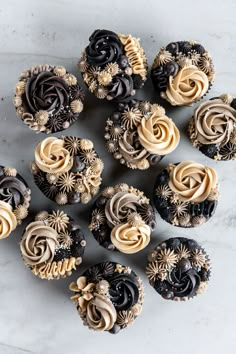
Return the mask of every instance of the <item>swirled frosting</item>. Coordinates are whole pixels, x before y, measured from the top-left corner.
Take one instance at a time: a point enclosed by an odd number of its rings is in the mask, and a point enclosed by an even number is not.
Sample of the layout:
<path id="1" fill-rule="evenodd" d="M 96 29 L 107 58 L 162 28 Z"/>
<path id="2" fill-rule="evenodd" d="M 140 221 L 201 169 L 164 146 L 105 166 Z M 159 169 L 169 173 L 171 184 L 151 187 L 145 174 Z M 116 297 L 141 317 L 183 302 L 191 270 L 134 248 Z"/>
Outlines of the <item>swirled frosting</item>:
<path id="1" fill-rule="evenodd" d="M 73 161 L 70 155 L 69 151 L 64 148 L 64 140 L 53 137 L 49 137 L 40 142 L 37 146 L 35 152 L 35 162 L 41 171 L 48 173 L 59 173 L 66 172 L 71 169 L 72 165 L 73 165 Z"/>
<path id="2" fill-rule="evenodd" d="M 111 329 L 114 325 L 116 321 L 117 315 L 116 309 L 115 308 L 111 301 L 105 296 L 100 294 L 94 293 L 94 295 L 93 299 L 89 302 L 87 306 L 87 310 L 86 319 L 89 327 L 97 331 L 107 331 Z"/>
<path id="3" fill-rule="evenodd" d="M 206 74 L 193 65 L 189 65 L 191 66 L 186 66 L 180 69 L 176 76 L 170 76 L 166 92 L 165 91 L 166 97 L 172 105 L 190 105 L 194 102 L 200 99 L 208 90 L 209 82 Z"/>
<path id="4" fill-rule="evenodd" d="M 144 223 L 138 226 L 132 226 L 128 223 L 121 223 L 113 228 L 111 234 L 111 241 L 118 250 L 124 253 L 128 254 L 132 254 L 140 251 L 146 247 L 149 244 L 151 231 L 149 226 Z"/>
<path id="5" fill-rule="evenodd" d="M 128 274 L 120 274 L 111 278 L 110 283 L 110 287 L 109 291 L 111 299 L 113 303 L 118 311 L 128 310 L 130 308 L 135 304 L 138 302 L 139 294 L 138 282 L 137 281 L 132 275 Z"/>
<path id="6" fill-rule="evenodd" d="M 171 153 L 177 146 L 179 142 L 180 136 L 179 132 L 176 126 L 172 120 L 166 116 L 160 116 L 155 112 L 147 119 L 142 117 L 141 124 L 137 127 L 139 138 L 141 143 L 147 151 L 154 154 L 165 155 Z"/>
<path id="7" fill-rule="evenodd" d="M 216 173 L 214 169 L 209 167 L 205 167 L 204 165 L 196 163 L 193 161 L 185 161 L 171 168 L 170 169 L 170 174 L 169 187 L 176 193 L 177 193 L 180 200 L 183 201 L 201 202 L 205 200 L 209 195 L 212 189 L 216 188 L 217 182 L 217 177 Z"/>
<path id="8" fill-rule="evenodd" d="M 22 238 L 20 245 L 21 250 L 25 263 L 31 266 L 37 265 L 46 262 L 52 262 L 55 252 L 56 248 L 59 244 L 57 240 L 57 233 L 55 229 L 46 225 L 41 221 L 32 222 L 27 226 Z"/>
<path id="9" fill-rule="evenodd" d="M 215 99 L 204 102 L 195 110 L 194 115 L 194 123 L 195 133 L 194 133 L 196 141 L 202 144 L 220 144 L 225 145 L 229 140 L 232 133 L 234 129 L 234 124 L 236 124 L 236 113 L 235 109 L 228 104 L 223 102 L 220 98 Z"/>
<path id="10" fill-rule="evenodd" d="M 123 135 L 119 140 L 119 150 L 122 155 L 127 162 L 139 165 L 141 161 L 149 156 L 149 154 L 146 149 L 145 150 L 141 144 L 139 148 L 134 148 L 134 144 L 137 133 L 135 132 L 128 132 L 128 130 L 126 130 Z"/>
<path id="11" fill-rule="evenodd" d="M 2 176 L 0 179 L 0 199 L 8 203 L 14 208 L 15 208 L 21 203 L 24 201 L 24 197 L 27 191 L 27 187 L 26 186 L 18 177 L 10 176 Z"/>
<path id="12" fill-rule="evenodd" d="M 172 270 L 167 279 L 167 283 L 174 289 L 174 296 L 181 297 L 190 297 L 194 295 L 199 287 L 200 283 L 200 277 L 198 273 L 195 269 L 191 268 L 187 271 L 183 271 L 177 267 Z"/>
<path id="13" fill-rule="evenodd" d="M 7 203 L 3 201 L 0 201 L 0 239 L 3 239 L 9 236 L 11 232 L 15 229 L 17 225 L 17 221 L 15 216 L 13 212 L 12 211 L 12 207 Z"/>
<path id="14" fill-rule="evenodd" d="M 109 226 L 112 227 L 120 223 L 126 218 L 129 211 L 133 211 L 134 213 L 137 209 L 137 206 L 141 204 L 139 202 L 139 197 L 132 193 L 122 192 L 117 192 L 112 198 L 107 201 L 105 208 L 105 213 Z"/>

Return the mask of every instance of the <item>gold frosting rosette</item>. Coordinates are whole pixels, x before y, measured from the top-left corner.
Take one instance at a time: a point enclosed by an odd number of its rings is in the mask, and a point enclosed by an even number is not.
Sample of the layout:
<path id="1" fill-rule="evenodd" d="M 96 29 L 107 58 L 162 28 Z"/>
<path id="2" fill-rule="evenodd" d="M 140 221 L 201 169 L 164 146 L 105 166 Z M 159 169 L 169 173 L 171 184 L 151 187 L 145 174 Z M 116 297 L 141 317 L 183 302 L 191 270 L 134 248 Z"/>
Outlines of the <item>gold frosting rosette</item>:
<path id="1" fill-rule="evenodd" d="M 201 44 L 194 41 L 179 41 L 170 43 L 166 47 L 162 47 L 156 56 L 153 63 L 151 75 L 154 86 L 159 93 L 161 97 L 167 100 L 172 106 L 189 106 L 193 103 L 201 99 L 208 91 L 214 81 L 215 71 L 211 57 L 208 52 Z"/>

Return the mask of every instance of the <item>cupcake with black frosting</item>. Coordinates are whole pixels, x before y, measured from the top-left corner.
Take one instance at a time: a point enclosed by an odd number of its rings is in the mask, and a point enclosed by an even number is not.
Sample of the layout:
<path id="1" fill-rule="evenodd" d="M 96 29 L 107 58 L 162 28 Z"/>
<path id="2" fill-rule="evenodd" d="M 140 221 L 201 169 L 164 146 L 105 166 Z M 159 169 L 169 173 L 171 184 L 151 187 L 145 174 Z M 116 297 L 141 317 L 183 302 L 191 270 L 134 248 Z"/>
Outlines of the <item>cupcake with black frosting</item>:
<path id="1" fill-rule="evenodd" d="M 200 104 L 195 110 L 193 116 L 189 122 L 189 135 L 194 147 L 196 147 L 204 154 L 208 157 L 218 161 L 236 160 L 236 98 L 234 98 L 228 94 L 223 94 L 218 97 L 213 98 Z"/>
<path id="2" fill-rule="evenodd" d="M 35 149 L 35 161 L 31 162 L 30 167 L 35 183 L 44 194 L 47 197 L 60 205 L 81 203 L 86 204 L 97 194 L 102 180 L 101 176 L 104 165 L 102 161 L 98 156 L 94 148 L 93 142 L 88 139 L 83 139 L 72 136 L 64 136 L 60 138 L 49 137 L 40 142 Z"/>
<path id="3" fill-rule="evenodd" d="M 6 166 L 0 166 L 0 240 L 8 237 L 15 228 L 22 223 L 22 222 L 27 216 L 31 198 L 31 191 L 28 187 L 25 181 L 17 171 L 14 167 Z"/>
<path id="4" fill-rule="evenodd" d="M 77 307 L 78 313 L 83 321 L 84 325 L 95 331 L 105 332 L 106 331 L 115 334 L 133 323 L 137 316 L 141 313 L 144 295 L 144 291 L 142 281 L 129 267 L 111 262 L 104 262 L 93 266 L 86 271 L 74 282 L 70 284 L 70 289 L 75 293 L 71 298 Z"/>
<path id="5" fill-rule="evenodd" d="M 159 294 L 166 300 L 184 301 L 203 293 L 208 286 L 208 282 L 211 274 L 209 257 L 203 248 L 194 240 L 182 237 L 174 237 L 176 238 L 171 238 L 159 244 L 148 256 L 148 261 L 146 271 L 150 283 Z"/>
<path id="6" fill-rule="evenodd" d="M 102 246 L 109 250 L 116 250 L 127 254 L 131 254 L 139 252 L 149 244 L 151 232 L 155 227 L 155 218 L 154 209 L 142 191 L 123 183 L 117 185 L 105 188 L 94 204 L 90 217 L 90 221 L 89 228 L 97 242 Z"/>
<path id="7" fill-rule="evenodd" d="M 152 68 L 151 75 L 154 87 L 159 93 L 161 97 L 168 101 L 172 106 L 188 106 L 202 98 L 208 91 L 214 81 L 215 71 L 211 57 L 206 49 L 200 44 L 194 41 L 180 41 L 169 43 L 166 47 L 162 47 L 155 58 Z"/>
<path id="8" fill-rule="evenodd" d="M 32 273 L 40 278 L 49 280 L 54 279 L 64 278 L 71 275 L 73 270 L 76 270 L 82 262 L 82 257 L 84 253 L 86 242 L 82 231 L 80 225 L 75 222 L 71 217 L 62 211 L 56 210 L 50 211 L 52 212 L 41 211 L 36 214 L 34 221 L 30 222 L 26 228 L 20 242 L 20 247 L 23 259 L 26 265 L 31 269 Z"/>
<path id="9" fill-rule="evenodd" d="M 209 220 L 213 216 L 217 206 L 219 194 L 218 187 L 218 180 L 216 172 L 213 168 L 202 165 L 193 161 L 185 161 L 177 164 L 170 164 L 157 176 L 154 189 L 154 204 L 161 217 L 166 221 L 175 226 L 183 227 L 187 228 L 200 226 Z"/>
<path id="10" fill-rule="evenodd" d="M 77 78 L 66 70 L 63 66 L 55 66 L 46 64 L 36 66 L 24 71 L 21 75 L 15 87 L 15 96 L 13 102 L 16 109 L 17 116 L 31 129 L 37 132 L 41 132 L 49 134 L 64 130 L 70 127 L 76 121 L 83 109 L 84 92 L 78 83 Z"/>
<path id="11" fill-rule="evenodd" d="M 131 35 L 117 34 L 108 30 L 100 30 L 98 29 L 93 32 L 89 39 L 89 43 L 82 54 L 78 67 L 82 75 L 84 81 L 88 87 L 90 92 L 94 94 L 97 98 L 101 99 L 114 100 L 112 99 L 122 100 L 134 95 L 135 95 L 136 90 L 142 87 L 147 78 L 147 61 L 144 51 L 140 45 L 139 40 Z"/>
<path id="12" fill-rule="evenodd" d="M 112 154 L 114 158 L 120 161 L 120 163 L 132 169 L 138 169 L 143 170 L 147 169 L 151 166 L 157 165 L 164 156 L 171 153 L 178 145 L 180 138 L 180 134 L 178 129 L 172 119 L 167 116 L 164 108 L 157 104 L 152 104 L 146 101 L 132 100 L 126 103 L 119 103 L 117 109 L 107 120 L 105 128 L 105 136 L 107 150 Z"/>

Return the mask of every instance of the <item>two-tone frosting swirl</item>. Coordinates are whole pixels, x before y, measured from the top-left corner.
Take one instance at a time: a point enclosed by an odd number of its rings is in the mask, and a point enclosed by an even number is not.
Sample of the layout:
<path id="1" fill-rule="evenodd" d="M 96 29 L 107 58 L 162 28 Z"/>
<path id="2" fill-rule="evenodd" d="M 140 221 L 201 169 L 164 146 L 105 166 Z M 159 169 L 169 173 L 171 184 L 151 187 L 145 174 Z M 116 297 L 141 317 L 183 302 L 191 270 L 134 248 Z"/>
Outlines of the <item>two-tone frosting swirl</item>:
<path id="1" fill-rule="evenodd" d="M 41 221 L 36 221 L 30 223 L 26 228 L 21 241 L 20 246 L 23 258 L 26 264 L 32 266 L 41 264 L 45 262 L 52 262 L 55 252 L 56 247 L 59 245 L 57 238 L 58 235 L 55 229 L 46 225 Z"/>
<path id="2" fill-rule="evenodd" d="M 137 129 L 140 141 L 144 148 L 151 153 L 161 155 L 165 155 L 171 153 L 177 146 L 179 142 L 180 136 L 179 132 L 176 126 L 172 120 L 166 116 L 161 116 L 155 112 L 147 119 L 142 117 L 141 122 Z"/>
<path id="3" fill-rule="evenodd" d="M 146 247 L 149 244 L 151 231 L 150 227 L 144 223 L 138 226 L 132 226 L 128 223 L 120 223 L 112 229 L 111 234 L 111 241 L 116 248 L 120 251 L 127 254 L 132 254 L 140 251 Z"/>
<path id="4" fill-rule="evenodd" d="M 212 189 L 216 188 L 217 184 L 217 177 L 216 173 L 214 169 L 192 161 L 185 161 L 177 165 L 170 168 L 170 175 L 169 186 L 171 190 L 178 194 L 179 199 L 183 201 L 200 202 L 204 201 L 209 195 Z"/>
<path id="5" fill-rule="evenodd" d="M 73 165 L 73 161 L 68 150 L 64 148 L 64 140 L 53 137 L 49 137 L 40 142 L 37 146 L 35 152 L 35 162 L 41 171 L 48 173 L 59 173 L 66 172 L 71 169 L 72 165 Z"/>
<path id="6" fill-rule="evenodd" d="M 139 200 L 141 199 L 133 193 L 123 192 L 117 192 L 112 198 L 107 201 L 105 208 L 105 213 L 107 220 L 109 226 L 112 227 L 122 222 L 127 216 L 128 212 L 135 212 L 140 204 Z"/>
<path id="7" fill-rule="evenodd" d="M 223 145 L 227 144 L 234 129 L 236 122 L 236 110 L 228 104 L 224 102 L 220 97 L 215 99 L 204 102 L 195 110 L 193 120 L 194 118 L 194 139 L 201 144 L 207 145 L 210 144 L 219 144 Z"/>
<path id="8" fill-rule="evenodd" d="M 1 177 L 0 178 L 0 200 L 4 201 L 8 203 L 14 208 L 16 208 L 24 199 L 24 197 L 27 192 L 27 187 L 19 178 L 12 176 L 3 176 Z"/>
<path id="9" fill-rule="evenodd" d="M 209 85 L 209 81 L 207 76 L 204 72 L 200 70 L 194 65 L 185 66 L 179 70 L 176 76 L 169 76 L 169 80 L 165 94 L 169 102 L 173 105 L 190 105 L 194 102 L 198 100 L 207 92 Z"/>

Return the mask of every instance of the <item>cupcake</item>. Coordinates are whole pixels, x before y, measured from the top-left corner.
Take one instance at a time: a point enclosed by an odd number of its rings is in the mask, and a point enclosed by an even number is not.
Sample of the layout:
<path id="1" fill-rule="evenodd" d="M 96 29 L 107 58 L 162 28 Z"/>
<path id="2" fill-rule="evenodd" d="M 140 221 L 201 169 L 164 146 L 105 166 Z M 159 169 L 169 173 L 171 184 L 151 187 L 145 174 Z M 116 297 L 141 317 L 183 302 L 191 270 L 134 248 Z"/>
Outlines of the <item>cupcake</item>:
<path id="1" fill-rule="evenodd" d="M 40 142 L 35 149 L 35 161 L 31 162 L 30 167 L 35 182 L 44 195 L 55 202 L 60 205 L 81 203 L 86 204 L 97 194 L 101 183 L 101 176 L 104 165 L 94 149 L 92 141 L 72 136 L 64 136 L 60 138 L 49 137 Z"/>
<path id="2" fill-rule="evenodd" d="M 187 228 L 200 226 L 209 220 L 213 215 L 217 207 L 219 194 L 218 187 L 218 180 L 216 172 L 213 168 L 202 165 L 193 161 L 185 161 L 177 164 L 171 164 L 158 175 L 155 183 L 154 192 L 154 204 L 161 217 L 166 221 L 173 225 Z"/>
<path id="3" fill-rule="evenodd" d="M 189 106 L 193 103 L 201 99 L 208 91 L 214 81 L 215 71 L 211 57 L 206 49 L 200 44 L 194 41 L 180 41 L 169 43 L 166 47 L 162 47 L 154 60 L 151 73 L 151 77 L 153 82 L 154 88 L 159 92 L 160 96 L 174 106 Z"/>
<path id="4" fill-rule="evenodd" d="M 19 175 L 17 171 L 14 167 L 6 166 L 0 166 L 0 240 L 8 237 L 11 233 L 18 225 L 22 223 L 22 220 L 26 218 L 28 214 L 28 209 L 30 204 L 31 196 L 31 191 L 28 187 L 24 179 Z"/>
<path id="5" fill-rule="evenodd" d="M 54 279 L 64 278 L 71 275 L 73 270 L 76 270 L 81 263 L 86 244 L 83 233 L 80 226 L 68 215 L 62 211 L 56 210 L 50 211 L 52 212 L 42 211 L 37 213 L 34 220 L 28 224 L 23 234 L 20 244 L 20 248 L 24 262 L 30 269 L 32 273 L 40 278 L 49 280 Z"/>
<path id="6" fill-rule="evenodd" d="M 95 30 L 89 38 L 89 44 L 85 49 L 79 62 L 78 67 L 82 75 L 84 81 L 88 87 L 89 91 L 94 94 L 97 98 L 101 99 L 114 100 L 112 99 L 122 100 L 134 95 L 135 95 L 137 89 L 142 87 L 147 78 L 147 61 L 144 51 L 140 45 L 139 40 L 131 35 L 121 34 L 117 34 L 108 30 Z"/>
<path id="7" fill-rule="evenodd" d="M 89 228 L 97 242 L 102 246 L 109 250 L 114 250 L 129 254 L 137 253 L 143 249 L 149 244 L 151 232 L 155 227 L 155 216 L 153 208 L 143 192 L 135 188 L 124 183 L 105 188 L 93 206 L 90 218 Z"/>
<path id="8" fill-rule="evenodd" d="M 163 298 L 168 300 L 183 301 L 203 293 L 207 287 L 210 276 L 210 260 L 204 249 L 194 240 L 182 237 L 174 237 L 176 238 L 171 238 L 159 244 L 148 256 L 148 261 L 146 269 L 146 273 L 149 279 L 150 284 Z"/>
<path id="9" fill-rule="evenodd" d="M 74 282 L 70 284 L 70 290 L 75 293 L 71 298 L 74 302 L 84 325 L 95 331 L 106 331 L 115 334 L 133 323 L 137 316 L 141 313 L 143 301 L 144 293 L 143 285 L 141 280 L 129 267 L 111 262 L 104 262 L 93 266 L 86 271 Z"/>
<path id="10" fill-rule="evenodd" d="M 142 170 L 147 169 L 151 166 L 157 165 L 164 156 L 171 153 L 178 145 L 180 138 L 180 134 L 178 129 L 172 119 L 166 116 L 164 108 L 157 104 L 152 104 L 146 101 L 131 100 L 127 103 L 118 103 L 118 109 L 107 119 L 105 130 L 106 149 L 112 154 L 114 158 L 120 161 L 120 163 L 132 169 L 138 169 Z"/>
<path id="11" fill-rule="evenodd" d="M 200 104 L 195 110 L 193 116 L 190 120 L 189 125 L 189 135 L 193 145 L 198 148 L 201 152 L 210 158 L 223 161 L 236 159 L 236 98 L 234 98 L 228 94 L 223 94 L 216 98 L 213 98 Z"/>
<path id="12" fill-rule="evenodd" d="M 62 66 L 54 66 L 45 64 L 36 66 L 24 71 L 21 75 L 15 87 L 15 95 L 13 101 L 17 115 L 29 128 L 37 132 L 41 132 L 49 134 L 61 131 L 70 127 L 77 119 L 83 108 L 84 93 L 77 81 L 76 77 L 70 73 Z"/>

